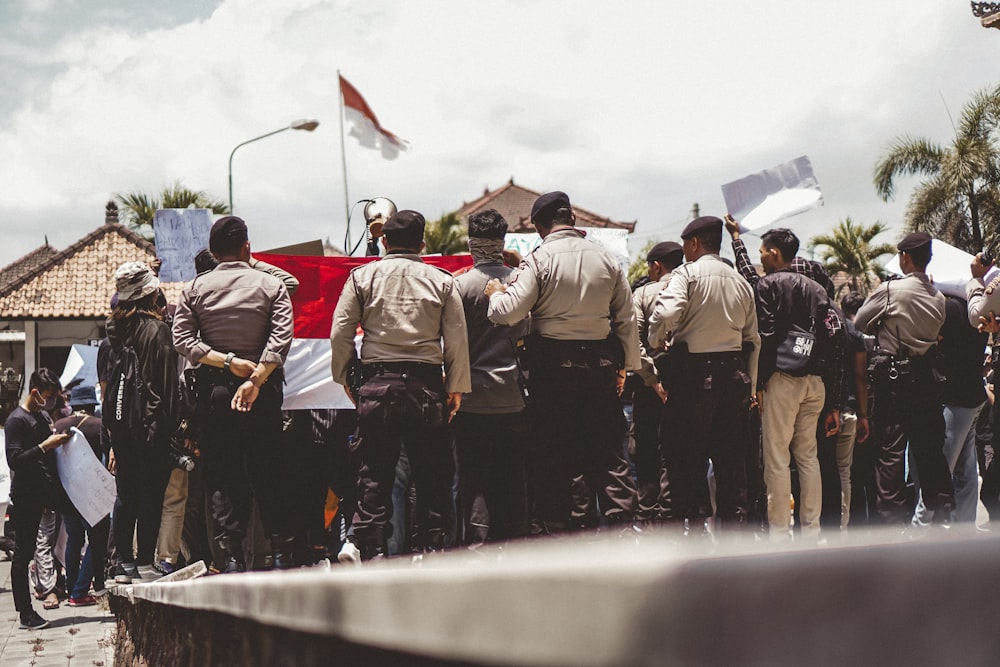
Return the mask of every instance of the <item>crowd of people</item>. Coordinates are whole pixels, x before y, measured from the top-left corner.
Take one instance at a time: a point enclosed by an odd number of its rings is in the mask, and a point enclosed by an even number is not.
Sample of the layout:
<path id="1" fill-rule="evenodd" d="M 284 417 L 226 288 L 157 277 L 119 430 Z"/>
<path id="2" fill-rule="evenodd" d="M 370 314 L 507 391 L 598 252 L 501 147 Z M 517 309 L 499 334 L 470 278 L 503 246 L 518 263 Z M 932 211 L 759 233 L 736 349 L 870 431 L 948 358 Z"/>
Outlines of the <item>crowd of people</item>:
<path id="1" fill-rule="evenodd" d="M 733 218 L 697 217 L 675 241 L 660 241 L 646 255 L 648 275 L 631 287 L 616 259 L 584 236 L 565 192 L 550 192 L 536 199 L 530 215 L 542 243 L 513 267 L 503 248 L 508 224 L 495 209 L 474 213 L 467 221 L 472 266 L 453 275 L 421 260 L 425 220 L 418 211 L 397 211 L 382 226 L 385 257 L 353 269 L 337 302 L 331 327 L 332 375 L 357 409 L 282 411 L 284 365 L 292 340 L 294 276 L 252 257 L 246 222 L 232 215 L 214 222 L 208 250 L 196 257 L 198 275 L 174 306 L 166 302 L 154 266 L 134 261 L 119 267 L 98 369 L 103 407 L 93 387 L 75 386 L 69 395 L 49 368 L 32 373 L 26 397 L 5 423 L 7 458 L 13 472 L 11 521 L 15 538 L 11 586 L 23 628 L 47 625 L 32 608 L 29 563 L 45 554 L 57 515 L 65 527 L 64 586 L 71 605 L 93 604 L 110 580 L 122 584 L 153 580 L 201 560 L 218 573 L 307 566 L 329 559 L 349 563 L 455 547 L 478 548 L 536 536 L 597 529 L 632 535 L 651 529 L 698 535 L 719 530 L 766 532 L 775 543 L 819 540 L 850 525 L 975 525 L 979 472 L 985 471 L 982 499 L 995 509 L 1000 486 L 982 454 L 991 451 L 992 389 L 984 356 L 1000 294 L 987 262 L 976 259 L 966 299 L 943 295 L 926 275 L 932 238 L 912 232 L 897 245 L 904 277 L 883 283 L 866 298 L 851 292 L 836 302 L 833 282 L 820 264 L 798 256 L 799 239 L 787 228 L 761 235 L 761 276 L 753 265 Z M 117 481 L 117 498 L 110 518 L 89 526 L 60 486 L 54 450 L 67 442 L 69 427 L 78 427 Z M 37 584 L 35 594 L 58 606 L 53 585 Z M 725 231 L 731 236 L 735 265 L 720 256 Z"/>

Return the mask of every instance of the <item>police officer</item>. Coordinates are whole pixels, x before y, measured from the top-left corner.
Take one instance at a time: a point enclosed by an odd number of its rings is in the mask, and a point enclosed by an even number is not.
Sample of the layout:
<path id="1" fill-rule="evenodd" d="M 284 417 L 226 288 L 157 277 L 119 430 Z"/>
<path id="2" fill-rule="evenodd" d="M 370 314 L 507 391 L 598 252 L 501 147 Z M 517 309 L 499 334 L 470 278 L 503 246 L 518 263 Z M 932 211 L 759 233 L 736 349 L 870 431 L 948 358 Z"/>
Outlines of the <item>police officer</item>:
<path id="1" fill-rule="evenodd" d="M 745 434 L 760 345 L 753 291 L 748 283 L 719 257 L 723 220 L 708 215 L 694 220 L 681 233 L 686 264 L 674 271 L 670 282 L 660 295 L 649 323 L 649 346 L 660 349 L 673 331 L 666 363 L 666 411 L 664 427 L 669 434 L 670 485 L 675 518 L 693 520 L 708 517 L 706 467 L 710 457 L 715 471 L 717 514 L 721 521 L 744 523 L 747 515 Z"/>
<path id="2" fill-rule="evenodd" d="M 420 547 L 430 550 L 441 549 L 452 520 L 452 487 L 454 463 L 447 425 L 460 407 L 462 395 L 471 391 L 467 332 L 462 302 L 450 273 L 423 263 L 418 254 L 423 249 L 424 217 L 416 211 L 404 210 L 392 215 L 383 228 L 386 257 L 353 269 L 337 302 L 331 334 L 333 380 L 343 386 L 357 406 L 360 443 L 357 452 L 360 467 L 357 508 L 353 518 L 353 537 L 339 557 L 346 562 L 356 560 L 356 548 L 363 560 L 386 555 L 391 526 L 393 481 L 402 443 L 409 457 L 417 499 L 416 521 L 420 531 Z M 355 357 L 354 338 L 359 322 L 363 331 L 360 361 L 361 384 L 353 395 L 348 377 Z"/>
<path id="3" fill-rule="evenodd" d="M 484 293 L 489 296 L 488 317 L 495 324 L 513 325 L 531 315 L 535 361 L 530 369 L 530 389 L 534 402 L 537 450 L 533 459 L 535 511 L 546 533 L 592 526 L 596 523 L 595 497 L 605 518 L 612 523 L 631 522 L 636 510 L 636 489 L 620 447 L 626 430 L 619 395 L 627 370 L 639 367 L 639 347 L 628 281 L 614 258 L 575 229 L 575 217 L 567 194 L 558 191 L 541 195 L 532 206 L 531 219 L 543 242 L 523 260 L 506 287 L 497 279 L 488 282 Z"/>
<path id="4" fill-rule="evenodd" d="M 204 429 L 200 447 L 203 472 L 218 530 L 218 544 L 228 555 L 227 571 L 241 571 L 246 568 L 242 545 L 248 529 L 252 500 L 256 499 L 265 532 L 270 535 L 276 566 L 291 567 L 294 545 L 288 531 L 284 506 L 288 485 L 294 483 L 277 447 L 282 431 L 282 368 L 293 338 L 292 307 L 286 287 L 278 278 L 250 267 L 250 245 L 245 221 L 232 215 L 216 220 L 210 232 L 210 250 L 220 263 L 216 269 L 199 276 L 184 290 L 174 318 L 173 331 L 175 349 L 193 363 L 198 363 L 198 410 L 203 416 Z"/>
<path id="5" fill-rule="evenodd" d="M 670 518 L 669 482 L 666 462 L 663 456 L 661 425 L 667 395 L 655 364 L 657 358 L 663 356 L 662 350 L 652 348 L 648 342 L 649 319 L 652 315 L 660 292 L 670 283 L 672 271 L 683 263 L 683 248 L 675 242 L 667 241 L 656 244 L 647 254 L 646 258 L 650 282 L 636 289 L 632 296 L 640 342 L 640 367 L 636 372 L 643 384 L 634 390 L 633 409 L 635 452 L 633 459 L 636 469 L 639 511 L 642 519 L 657 520 Z"/>
<path id="6" fill-rule="evenodd" d="M 919 478 L 924 504 L 937 521 L 948 521 L 954 502 L 951 476 L 943 451 L 945 427 L 940 394 L 933 368 L 936 342 L 945 320 L 946 297 L 931 284 L 925 270 L 931 258 L 931 236 L 923 232 L 912 232 L 897 245 L 904 278 L 883 283 L 871 294 L 858 312 L 855 321 L 858 330 L 876 336 L 876 349 L 873 353 L 870 376 L 874 403 L 871 415 L 878 452 L 876 464 L 877 510 L 884 522 L 905 522 L 912 514 L 913 504 L 905 485 L 905 450 L 908 442 Z"/>

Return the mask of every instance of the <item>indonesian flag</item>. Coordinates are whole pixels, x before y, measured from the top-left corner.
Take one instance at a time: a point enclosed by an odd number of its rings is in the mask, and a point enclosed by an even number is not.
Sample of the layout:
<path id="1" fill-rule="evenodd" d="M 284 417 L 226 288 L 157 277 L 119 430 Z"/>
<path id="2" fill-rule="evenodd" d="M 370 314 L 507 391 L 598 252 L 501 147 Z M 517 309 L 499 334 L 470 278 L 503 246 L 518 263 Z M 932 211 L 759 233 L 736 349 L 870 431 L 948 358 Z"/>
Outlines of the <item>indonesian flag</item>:
<path id="1" fill-rule="evenodd" d="M 375 114 L 356 88 L 346 80 L 343 76 L 339 76 L 340 85 L 344 106 L 345 119 L 351 123 L 350 135 L 358 139 L 362 146 L 369 148 L 381 150 L 383 157 L 387 159 L 395 159 L 401 151 L 408 150 L 408 143 L 381 126 Z"/>
<path id="2" fill-rule="evenodd" d="M 292 297 L 294 320 L 294 338 L 284 367 L 285 381 L 283 408 L 287 410 L 310 409 L 353 409 L 353 405 L 340 385 L 334 383 L 331 374 L 331 350 L 330 337 L 333 312 L 351 269 L 371 261 L 379 261 L 374 257 L 326 257 L 259 254 L 254 256 L 287 271 L 299 279 L 299 288 Z M 426 263 L 454 272 L 472 264 L 471 255 L 454 256 L 429 256 L 422 258 Z"/>

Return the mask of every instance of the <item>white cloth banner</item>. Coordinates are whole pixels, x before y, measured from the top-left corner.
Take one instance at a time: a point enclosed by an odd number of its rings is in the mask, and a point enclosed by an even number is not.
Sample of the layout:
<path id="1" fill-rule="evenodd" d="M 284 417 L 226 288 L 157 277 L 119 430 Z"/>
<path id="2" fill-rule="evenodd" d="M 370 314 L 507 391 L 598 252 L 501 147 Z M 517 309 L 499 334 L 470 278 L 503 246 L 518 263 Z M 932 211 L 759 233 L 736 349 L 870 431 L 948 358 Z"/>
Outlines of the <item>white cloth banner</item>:
<path id="1" fill-rule="evenodd" d="M 355 409 L 341 385 L 334 383 L 331 373 L 332 353 L 330 339 L 316 339 L 294 338 L 284 366 L 286 383 L 284 390 L 283 410 L 325 409 Z"/>
<path id="2" fill-rule="evenodd" d="M 92 526 L 99 522 L 112 511 L 117 493 L 115 479 L 97 458 L 83 433 L 72 427 L 70 440 L 56 449 L 57 469 L 60 480 L 69 498 L 86 522 Z"/>
<path id="3" fill-rule="evenodd" d="M 723 185 L 722 190 L 728 212 L 736 219 L 744 230 L 757 229 L 823 204 L 823 197 L 807 156 L 802 156 L 791 161 Z"/>
<path id="4" fill-rule="evenodd" d="M 586 233 L 586 238 L 598 244 L 614 256 L 622 267 L 626 267 L 629 263 L 629 256 L 627 244 L 628 236 L 627 230 L 623 229 L 581 227 L 580 229 Z M 508 233 L 505 237 L 504 249 L 515 250 L 524 257 L 541 244 L 541 237 L 536 233 Z"/>
<path id="5" fill-rule="evenodd" d="M 943 293 L 965 299 L 966 295 L 966 285 L 972 279 L 970 265 L 974 256 L 968 253 L 937 239 L 933 239 L 931 243 L 932 257 L 926 271 L 935 286 Z M 888 271 L 902 275 L 898 253 L 885 263 L 885 267 Z"/>

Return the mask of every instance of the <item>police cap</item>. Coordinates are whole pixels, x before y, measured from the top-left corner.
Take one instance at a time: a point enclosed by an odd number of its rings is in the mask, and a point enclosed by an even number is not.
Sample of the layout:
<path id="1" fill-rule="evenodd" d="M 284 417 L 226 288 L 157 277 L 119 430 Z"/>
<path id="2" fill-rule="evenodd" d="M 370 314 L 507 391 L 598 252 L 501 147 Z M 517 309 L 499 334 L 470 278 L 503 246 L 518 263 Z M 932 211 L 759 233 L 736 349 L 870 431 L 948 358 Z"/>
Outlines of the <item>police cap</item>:
<path id="1" fill-rule="evenodd" d="M 424 232 L 425 222 L 424 216 L 418 212 L 411 210 L 404 210 L 393 214 L 383 226 L 383 232 L 387 234 L 397 232 L 407 232 L 410 234 L 416 234 L 418 230 L 422 238 Z"/>
<path id="2" fill-rule="evenodd" d="M 656 244 L 647 254 L 646 259 L 647 263 L 662 260 L 675 253 L 683 253 L 682 246 L 675 242 L 667 241 Z"/>
<path id="3" fill-rule="evenodd" d="M 542 195 L 536 199 L 531 211 L 531 221 L 544 226 L 548 226 L 551 222 L 557 210 L 571 207 L 570 201 L 568 195 L 560 191 L 554 191 Z"/>
<path id="4" fill-rule="evenodd" d="M 723 226 L 723 222 L 720 218 L 713 216 L 703 216 L 697 218 L 687 225 L 681 234 L 681 238 L 685 240 L 702 233 L 707 232 L 713 232 L 721 234 Z"/>
<path id="5" fill-rule="evenodd" d="M 932 239 L 931 235 L 925 232 L 912 232 L 903 238 L 897 245 L 897 249 L 901 252 L 910 252 L 921 248 L 931 243 Z"/>

